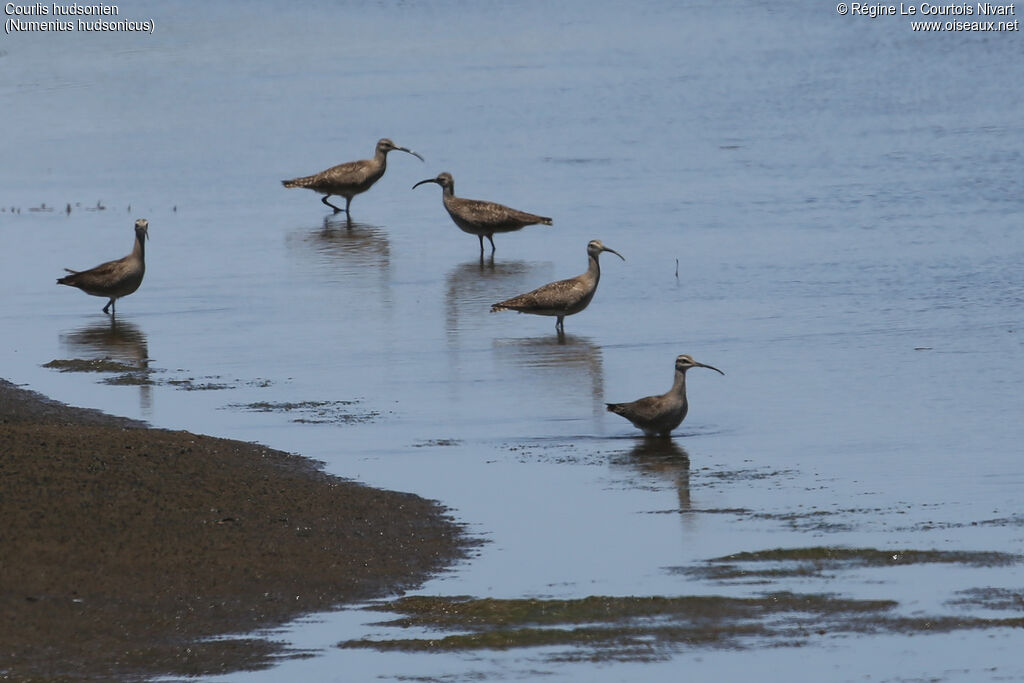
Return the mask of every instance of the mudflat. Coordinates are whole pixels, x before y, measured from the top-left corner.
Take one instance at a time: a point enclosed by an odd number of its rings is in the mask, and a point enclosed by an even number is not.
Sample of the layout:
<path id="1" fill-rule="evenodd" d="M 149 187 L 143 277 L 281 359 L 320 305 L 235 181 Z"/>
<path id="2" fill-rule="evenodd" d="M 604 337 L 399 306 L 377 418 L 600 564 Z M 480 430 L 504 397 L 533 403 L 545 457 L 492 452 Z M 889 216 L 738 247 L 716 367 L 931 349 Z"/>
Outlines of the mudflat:
<path id="1" fill-rule="evenodd" d="M 209 674 L 269 666 L 278 656 L 299 655 L 258 636 L 211 640 L 220 634 L 249 634 L 307 613 L 366 598 L 401 593 L 466 554 L 470 542 L 440 504 L 409 494 L 379 490 L 325 474 L 310 460 L 254 444 L 148 427 L 142 423 L 64 405 L 0 379 L 0 621 L 0 678 L 20 680 L 132 680 L 160 674 L 183 675 Z"/>

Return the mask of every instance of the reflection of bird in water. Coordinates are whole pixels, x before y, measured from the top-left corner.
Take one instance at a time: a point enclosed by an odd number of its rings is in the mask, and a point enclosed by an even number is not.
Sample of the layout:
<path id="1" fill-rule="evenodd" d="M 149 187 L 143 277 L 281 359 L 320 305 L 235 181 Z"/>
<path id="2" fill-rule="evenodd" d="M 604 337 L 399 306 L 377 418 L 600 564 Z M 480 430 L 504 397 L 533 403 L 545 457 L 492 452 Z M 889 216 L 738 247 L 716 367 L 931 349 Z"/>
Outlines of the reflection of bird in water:
<path id="1" fill-rule="evenodd" d="M 461 230 L 479 237 L 481 259 L 484 252 L 483 237 L 487 237 L 492 247 L 492 257 L 495 250 L 493 234 L 517 231 L 527 226 L 537 224 L 552 225 L 552 219 L 511 208 L 494 202 L 469 199 L 454 196 L 454 181 L 451 174 L 444 172 L 435 178 L 422 180 L 414 185 L 413 189 L 425 183 L 435 183 L 441 186 L 443 190 L 442 198 L 444 206 L 452 219 Z"/>
<path id="2" fill-rule="evenodd" d="M 333 195 L 343 196 L 346 200 L 345 212 L 350 220 L 349 206 L 353 197 L 368 190 L 374 183 L 382 177 L 386 169 L 387 153 L 394 150 L 406 152 L 423 161 L 423 157 L 409 149 L 397 145 L 388 138 L 378 140 L 375 150 L 375 155 L 372 159 L 353 161 L 334 166 L 313 175 L 281 181 L 285 188 L 301 187 L 310 189 L 324 195 L 320 201 L 338 213 L 344 210 L 327 201 Z"/>
<path id="3" fill-rule="evenodd" d="M 460 312 L 466 311 L 466 323 L 471 324 L 484 325 L 487 320 L 481 320 L 479 314 L 497 295 L 507 280 L 518 280 L 529 272 L 538 268 L 537 264 L 520 261 L 500 262 L 496 264 L 493 259 L 468 261 L 457 265 L 450 269 L 446 276 L 446 317 L 447 331 L 450 335 L 458 332 L 463 324 L 460 320 Z"/>
<path id="4" fill-rule="evenodd" d="M 697 362 L 690 355 L 681 355 L 676 358 L 674 382 L 670 390 L 662 395 L 645 397 L 629 403 L 607 403 L 607 411 L 623 416 L 648 436 L 669 437 L 671 432 L 682 422 L 688 411 L 685 382 L 687 370 L 696 367 L 711 369 L 724 375 L 722 371 L 712 366 Z"/>
<path id="5" fill-rule="evenodd" d="M 600 277 L 599 254 L 606 251 L 613 253 L 625 260 L 618 252 L 605 246 L 600 240 L 593 240 L 587 244 L 588 262 L 588 271 L 574 278 L 552 282 L 529 292 L 495 304 L 491 308 L 492 312 L 510 310 L 539 315 L 556 316 L 556 330 L 560 333 L 564 332 L 563 320 L 565 316 L 580 312 L 588 306 L 596 291 Z"/>
<path id="6" fill-rule="evenodd" d="M 604 380 L 602 348 L 587 337 L 563 334 L 553 338 L 549 336 L 531 338 L 495 339 L 494 344 L 498 358 L 505 362 L 512 362 L 519 368 L 539 370 L 536 374 L 548 385 L 543 392 L 546 398 L 562 397 L 575 404 L 588 395 L 592 398 L 594 416 L 600 416 L 603 412 Z"/>
<path id="7" fill-rule="evenodd" d="M 148 236 L 148 220 L 139 218 L 135 224 L 135 240 L 132 252 L 123 258 L 107 262 L 86 271 L 76 271 L 64 268 L 70 275 L 58 279 L 56 283 L 76 287 L 91 295 L 110 298 L 102 310 L 105 314 L 113 307 L 111 313 L 116 315 L 116 300 L 135 292 L 142 283 L 145 271 L 144 244 Z"/>
<path id="8" fill-rule="evenodd" d="M 332 265 L 340 263 L 386 269 L 390 266 L 390 243 L 385 231 L 380 227 L 365 223 L 350 222 L 341 227 L 331 224 L 326 217 L 321 227 L 300 228 L 288 240 L 296 239 L 306 248 L 310 249 L 327 264 Z"/>
<path id="9" fill-rule="evenodd" d="M 378 226 L 355 222 L 330 221 L 325 217 L 322 226 L 310 225 L 296 228 L 287 233 L 286 242 L 289 269 L 293 272 L 292 277 L 322 296 L 333 296 L 338 292 L 331 285 L 343 284 L 346 300 L 344 308 L 347 316 L 361 316 L 372 310 L 389 315 L 393 309 L 394 298 L 391 283 L 391 244 L 386 230 Z"/>
<path id="10" fill-rule="evenodd" d="M 141 369 L 146 369 L 149 362 L 147 337 L 137 325 L 123 320 L 105 321 L 89 325 L 61 335 L 61 341 L 71 350 L 79 354 L 83 353 L 105 358 L 112 358 Z"/>
<path id="11" fill-rule="evenodd" d="M 151 413 L 152 405 L 152 387 L 147 375 L 150 371 L 147 336 L 138 326 L 130 322 L 111 318 L 109 322 L 105 321 L 89 325 L 61 335 L 60 340 L 74 355 L 85 355 L 100 359 L 114 359 L 136 370 L 128 375 L 132 380 L 129 384 L 138 384 L 140 391 L 140 407 L 145 415 Z"/>
<path id="12" fill-rule="evenodd" d="M 671 440 L 645 438 L 638 442 L 632 450 L 615 459 L 616 463 L 625 465 L 640 472 L 653 475 L 671 482 L 678 494 L 681 512 L 691 510 L 690 479 L 690 461 L 688 452 Z"/>

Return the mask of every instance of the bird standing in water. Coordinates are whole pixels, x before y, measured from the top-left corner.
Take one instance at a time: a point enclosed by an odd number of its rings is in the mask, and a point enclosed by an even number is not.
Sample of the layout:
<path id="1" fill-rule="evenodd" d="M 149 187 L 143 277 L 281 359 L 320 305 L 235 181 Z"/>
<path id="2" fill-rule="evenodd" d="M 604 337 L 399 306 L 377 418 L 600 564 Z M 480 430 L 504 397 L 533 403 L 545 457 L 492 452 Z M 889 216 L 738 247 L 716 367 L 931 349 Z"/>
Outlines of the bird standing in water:
<path id="1" fill-rule="evenodd" d="M 599 240 L 593 240 L 587 244 L 588 262 L 588 271 L 573 278 L 549 283 L 529 292 L 495 304 L 491 308 L 492 312 L 510 310 L 537 315 L 556 316 L 556 332 L 564 333 L 564 317 L 584 310 L 589 304 L 595 293 L 600 277 L 599 255 L 603 252 L 612 252 L 625 262 L 624 257 L 616 251 L 607 247 Z"/>
<path id="2" fill-rule="evenodd" d="M 487 237 L 492 247 L 492 255 L 495 250 L 493 235 L 499 233 L 517 231 L 529 225 L 539 224 L 552 225 L 552 219 L 518 210 L 493 202 L 462 198 L 454 196 L 454 181 L 451 174 L 444 172 L 435 178 L 422 180 L 414 185 L 413 189 L 425 183 L 436 183 L 443 188 L 443 204 L 452 219 L 460 229 L 479 238 L 481 257 L 484 252 L 483 237 Z"/>
<path id="3" fill-rule="evenodd" d="M 107 262 L 86 271 L 76 271 L 66 268 L 64 269 L 71 274 L 57 280 L 58 284 L 76 287 L 93 296 L 108 297 L 109 301 L 102 309 L 104 313 L 116 314 L 116 300 L 135 292 L 142 283 L 145 271 L 145 241 L 148 237 L 148 220 L 139 218 L 135 224 L 135 239 L 133 251 L 123 258 Z"/>
<path id="4" fill-rule="evenodd" d="M 662 395 L 645 397 L 629 403 L 607 403 L 607 410 L 624 417 L 648 436 L 669 437 L 672 430 L 680 425 L 688 412 L 685 382 L 687 370 L 696 367 L 711 369 L 724 375 L 718 368 L 695 361 L 691 356 L 683 354 L 676 358 L 674 382 L 670 390 Z"/>
<path id="5" fill-rule="evenodd" d="M 387 153 L 395 150 L 409 153 L 423 161 L 423 157 L 411 150 L 397 145 L 388 138 L 382 138 L 377 143 L 373 159 L 353 161 L 334 166 L 313 175 L 281 181 L 285 188 L 301 187 L 310 189 L 324 195 L 320 201 L 331 208 L 335 214 L 344 210 L 350 222 L 349 206 L 353 197 L 366 191 L 378 180 L 382 177 L 386 169 Z M 346 207 L 342 209 L 327 200 L 333 195 L 343 196 L 346 200 Z"/>

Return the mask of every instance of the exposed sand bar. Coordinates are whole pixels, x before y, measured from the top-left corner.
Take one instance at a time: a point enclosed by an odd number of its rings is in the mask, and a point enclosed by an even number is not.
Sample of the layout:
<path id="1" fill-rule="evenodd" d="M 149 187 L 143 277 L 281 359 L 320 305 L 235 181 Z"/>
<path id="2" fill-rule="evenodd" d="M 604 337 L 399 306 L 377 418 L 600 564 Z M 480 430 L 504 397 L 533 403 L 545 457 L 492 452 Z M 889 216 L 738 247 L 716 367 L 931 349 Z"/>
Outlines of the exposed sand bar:
<path id="1" fill-rule="evenodd" d="M 467 540 L 442 506 L 414 495 L 374 489 L 324 474 L 312 461 L 253 444 L 161 429 L 94 411 L 65 406 L 0 380 L 0 629 L 0 677 L 75 680 L 145 677 L 149 675 L 215 673 L 268 665 L 280 646 L 257 639 L 197 642 L 210 635 L 247 632 L 288 621 L 297 615 L 412 587 L 466 554 Z"/>

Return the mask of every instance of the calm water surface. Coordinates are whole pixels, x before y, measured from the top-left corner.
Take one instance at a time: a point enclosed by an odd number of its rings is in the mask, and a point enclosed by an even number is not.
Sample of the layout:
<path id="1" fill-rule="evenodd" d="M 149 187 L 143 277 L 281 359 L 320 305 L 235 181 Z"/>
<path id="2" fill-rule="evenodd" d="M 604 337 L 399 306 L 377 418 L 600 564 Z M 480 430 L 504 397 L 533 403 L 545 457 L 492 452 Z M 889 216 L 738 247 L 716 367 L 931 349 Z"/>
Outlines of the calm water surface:
<path id="1" fill-rule="evenodd" d="M 440 500 L 485 543 L 475 558 L 428 582 L 416 594 L 499 598 L 685 595 L 753 596 L 778 591 L 896 600 L 900 616 L 1021 617 L 1019 606 L 1000 610 L 955 604 L 969 588 L 1023 590 L 1020 565 L 857 568 L 763 581 L 702 579 L 687 570 L 730 553 L 824 546 L 893 550 L 992 551 L 1024 555 L 1022 375 L 1024 364 L 1022 45 L 1019 33 L 913 33 L 905 17 L 843 18 L 821 3 L 698 5 L 667 3 L 351 3 L 220 3 L 203 9 L 144 2 L 119 4 L 123 19 L 156 19 L 155 34 L 21 34 L 6 37 L 0 51 L 0 100 L 8 133 L 0 194 L 2 375 L 64 401 L 177 428 L 254 441 L 322 460 L 331 473 Z M 374 625 L 389 615 L 351 609 L 309 617 L 274 634 L 318 656 L 216 681 L 359 680 L 740 680 L 755 666 L 766 680 L 1024 680 L 1018 630 L 991 628 L 922 635 L 809 632 L 800 647 L 752 641 L 739 648 L 678 647 L 644 659 L 573 656 L 573 647 L 407 655 L 334 647 L 348 639 L 410 637 L 405 630 Z M 628 259 L 606 258 L 596 300 L 556 338 L 553 319 L 487 312 L 490 303 L 584 270 L 589 239 L 601 239 Z M 353 202 L 353 226 L 327 215 L 313 192 L 282 189 L 278 181 L 369 155 L 383 135 L 424 155 L 391 154 L 386 177 Z M 553 216 L 556 223 L 498 237 L 494 260 L 479 261 L 477 241 L 451 224 L 435 186 L 409 188 L 443 170 L 454 174 L 457 193 Z M 680 352 L 726 371 L 689 373 L 690 415 L 669 446 L 652 447 L 602 404 L 665 391 Z M 52 284 L 64 266 L 83 268 L 129 252 L 135 217 L 151 221 L 146 282 L 120 305 L 116 327 L 100 311 L 104 301 Z M 41 366 L 53 359 L 110 358 L 144 371 L 145 385 L 109 383 L 118 373 L 61 373 Z"/>

